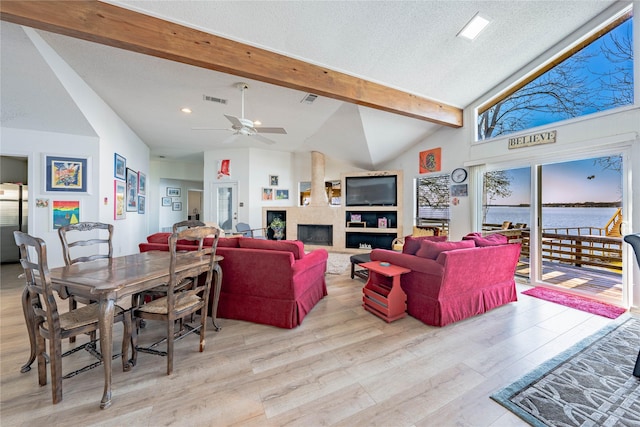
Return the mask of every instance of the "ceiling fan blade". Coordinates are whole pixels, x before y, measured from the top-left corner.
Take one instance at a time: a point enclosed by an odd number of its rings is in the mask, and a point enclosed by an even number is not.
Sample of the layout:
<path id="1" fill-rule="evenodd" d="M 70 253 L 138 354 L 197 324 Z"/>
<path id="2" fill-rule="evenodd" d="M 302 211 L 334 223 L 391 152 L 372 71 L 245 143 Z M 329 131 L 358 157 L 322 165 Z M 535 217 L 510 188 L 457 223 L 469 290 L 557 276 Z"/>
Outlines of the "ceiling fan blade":
<path id="1" fill-rule="evenodd" d="M 235 129 L 235 127 L 241 128 L 243 125 L 238 117 L 227 115 L 224 116 L 231 122 Z"/>
<path id="2" fill-rule="evenodd" d="M 284 128 L 278 127 L 255 127 L 255 130 L 259 133 L 283 134 L 287 134 L 286 130 Z"/>
<path id="3" fill-rule="evenodd" d="M 227 131 L 231 131 L 231 129 L 225 128 L 220 128 L 202 127 L 192 127 L 191 130 L 214 130 L 218 131 L 220 130 Z"/>
<path id="4" fill-rule="evenodd" d="M 276 143 L 276 142 L 272 140 L 258 134 L 254 134 L 250 136 L 260 141 L 261 142 L 272 145 Z"/>

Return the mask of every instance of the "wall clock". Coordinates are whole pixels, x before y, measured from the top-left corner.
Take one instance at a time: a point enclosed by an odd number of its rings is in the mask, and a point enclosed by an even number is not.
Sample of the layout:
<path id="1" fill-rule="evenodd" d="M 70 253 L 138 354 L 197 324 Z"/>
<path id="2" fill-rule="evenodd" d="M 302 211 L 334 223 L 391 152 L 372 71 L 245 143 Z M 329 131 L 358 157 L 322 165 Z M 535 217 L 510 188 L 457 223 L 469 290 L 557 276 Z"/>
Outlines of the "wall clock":
<path id="1" fill-rule="evenodd" d="M 451 174 L 451 178 L 454 183 L 460 183 L 464 182 L 467 178 L 468 174 L 466 169 L 462 168 L 457 168 L 453 170 Z"/>

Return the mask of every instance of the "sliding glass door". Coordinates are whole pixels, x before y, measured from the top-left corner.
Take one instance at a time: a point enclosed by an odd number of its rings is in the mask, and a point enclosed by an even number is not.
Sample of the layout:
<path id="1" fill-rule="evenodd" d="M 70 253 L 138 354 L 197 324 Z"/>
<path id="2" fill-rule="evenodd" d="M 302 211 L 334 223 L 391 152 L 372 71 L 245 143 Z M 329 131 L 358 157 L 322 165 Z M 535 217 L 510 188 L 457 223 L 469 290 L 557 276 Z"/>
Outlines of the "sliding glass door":
<path id="1" fill-rule="evenodd" d="M 623 301 L 622 263 L 623 185 L 622 178 L 623 162 L 621 154 L 544 164 L 539 166 L 540 183 L 539 212 L 541 226 L 538 232 L 539 278 L 543 283 L 618 304 Z"/>

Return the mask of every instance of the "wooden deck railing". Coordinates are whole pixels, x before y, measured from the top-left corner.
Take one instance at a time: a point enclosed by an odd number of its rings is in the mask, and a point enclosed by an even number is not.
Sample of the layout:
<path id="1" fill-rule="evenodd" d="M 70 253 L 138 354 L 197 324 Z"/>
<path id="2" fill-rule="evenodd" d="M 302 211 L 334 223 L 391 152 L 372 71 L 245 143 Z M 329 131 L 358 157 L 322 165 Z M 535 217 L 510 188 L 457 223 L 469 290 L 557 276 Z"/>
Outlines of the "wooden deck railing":
<path id="1" fill-rule="evenodd" d="M 616 272 L 622 272 L 622 238 L 605 236 L 605 230 L 594 227 L 580 227 L 578 228 L 552 228 L 543 230 L 541 244 L 542 260 L 552 262 L 570 265 L 578 267 L 594 267 Z M 493 230 L 485 230 L 485 234 L 500 233 L 505 235 L 512 241 L 516 240 L 522 242 L 521 260 L 530 260 L 530 229 L 519 229 Z"/>

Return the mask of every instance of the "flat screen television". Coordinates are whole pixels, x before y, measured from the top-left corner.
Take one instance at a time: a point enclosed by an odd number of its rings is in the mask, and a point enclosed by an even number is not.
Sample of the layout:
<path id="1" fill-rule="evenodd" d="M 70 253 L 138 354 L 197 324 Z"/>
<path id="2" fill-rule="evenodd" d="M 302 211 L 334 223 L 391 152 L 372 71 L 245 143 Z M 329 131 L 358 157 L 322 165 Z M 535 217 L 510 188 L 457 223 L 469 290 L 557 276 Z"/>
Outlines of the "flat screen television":
<path id="1" fill-rule="evenodd" d="M 350 177 L 345 177 L 345 206 L 397 206 L 397 175 L 391 175 L 389 176 L 372 176 Z"/>

